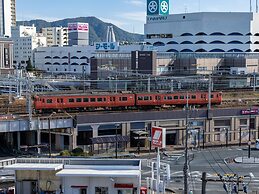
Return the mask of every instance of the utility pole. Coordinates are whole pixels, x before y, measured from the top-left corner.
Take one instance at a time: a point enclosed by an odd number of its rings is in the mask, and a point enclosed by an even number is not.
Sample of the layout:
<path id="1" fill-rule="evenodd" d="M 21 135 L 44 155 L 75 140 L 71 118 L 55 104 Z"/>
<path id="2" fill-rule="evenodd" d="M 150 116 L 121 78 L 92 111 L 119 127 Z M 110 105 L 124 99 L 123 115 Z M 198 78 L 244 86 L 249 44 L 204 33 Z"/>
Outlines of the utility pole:
<path id="1" fill-rule="evenodd" d="M 189 98 L 188 93 L 187 91 L 187 95 L 186 97 L 187 101 L 186 106 L 186 125 L 185 142 L 185 161 L 183 170 L 184 176 L 184 194 L 188 194 L 189 190 L 188 185 L 189 184 L 188 181 L 188 139 L 189 123 Z"/>
<path id="2" fill-rule="evenodd" d="M 248 150 L 248 158 L 252 157 L 251 156 L 251 108 L 250 106 L 249 120 L 249 135 Z"/>
<path id="3" fill-rule="evenodd" d="M 240 126 L 239 131 L 239 144 L 240 148 L 242 144 L 242 130 L 241 132 L 242 128 Z"/>
<path id="4" fill-rule="evenodd" d="M 202 175 L 202 194 L 206 194 L 206 186 L 207 182 L 206 177 L 206 172 L 203 172 Z"/>
<path id="5" fill-rule="evenodd" d="M 211 75 L 209 75 L 209 85 L 208 98 L 208 110 L 212 109 L 211 108 L 211 85 L 212 82 L 211 78 L 212 80 Z"/>

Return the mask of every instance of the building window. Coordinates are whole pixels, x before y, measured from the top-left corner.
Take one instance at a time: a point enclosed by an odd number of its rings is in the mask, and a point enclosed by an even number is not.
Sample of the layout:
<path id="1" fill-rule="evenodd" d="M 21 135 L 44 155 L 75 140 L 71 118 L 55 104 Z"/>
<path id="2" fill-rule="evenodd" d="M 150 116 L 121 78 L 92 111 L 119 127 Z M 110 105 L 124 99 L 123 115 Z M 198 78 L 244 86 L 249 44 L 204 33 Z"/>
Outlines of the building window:
<path id="1" fill-rule="evenodd" d="M 95 194 L 108 194 L 108 187 L 95 187 Z"/>

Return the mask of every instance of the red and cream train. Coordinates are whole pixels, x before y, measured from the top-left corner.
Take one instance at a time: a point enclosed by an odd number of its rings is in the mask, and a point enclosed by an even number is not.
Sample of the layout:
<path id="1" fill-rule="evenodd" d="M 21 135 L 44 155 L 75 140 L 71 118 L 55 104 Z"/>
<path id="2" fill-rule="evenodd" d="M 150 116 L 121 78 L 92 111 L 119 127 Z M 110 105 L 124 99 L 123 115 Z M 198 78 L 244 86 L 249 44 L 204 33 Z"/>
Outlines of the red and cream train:
<path id="1" fill-rule="evenodd" d="M 38 95 L 34 97 L 34 105 L 35 111 L 39 112 L 61 110 L 94 110 L 99 108 L 108 109 L 122 109 L 133 108 L 138 109 L 158 107 L 166 106 L 182 106 L 187 104 L 187 92 L 174 92 L 172 93 L 111 93 L 89 94 L 68 94 Z M 189 97 L 188 102 L 191 105 L 204 105 L 208 104 L 208 92 L 188 92 Z M 221 104 L 222 100 L 222 92 L 211 92 L 211 104 Z"/>

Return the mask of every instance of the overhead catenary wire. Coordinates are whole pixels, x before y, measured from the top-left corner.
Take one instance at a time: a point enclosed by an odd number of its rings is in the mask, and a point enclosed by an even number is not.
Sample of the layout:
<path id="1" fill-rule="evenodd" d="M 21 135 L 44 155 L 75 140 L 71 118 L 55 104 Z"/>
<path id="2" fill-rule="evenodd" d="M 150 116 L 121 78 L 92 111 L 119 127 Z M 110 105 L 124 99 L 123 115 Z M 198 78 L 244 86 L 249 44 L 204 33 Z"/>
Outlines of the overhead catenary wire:
<path id="1" fill-rule="evenodd" d="M 227 173 L 224 169 L 225 168 L 222 168 L 220 164 L 218 162 L 214 156 L 211 152 L 209 148 L 208 150 L 213 159 L 221 170 L 222 170 L 224 174 L 228 174 Z"/>

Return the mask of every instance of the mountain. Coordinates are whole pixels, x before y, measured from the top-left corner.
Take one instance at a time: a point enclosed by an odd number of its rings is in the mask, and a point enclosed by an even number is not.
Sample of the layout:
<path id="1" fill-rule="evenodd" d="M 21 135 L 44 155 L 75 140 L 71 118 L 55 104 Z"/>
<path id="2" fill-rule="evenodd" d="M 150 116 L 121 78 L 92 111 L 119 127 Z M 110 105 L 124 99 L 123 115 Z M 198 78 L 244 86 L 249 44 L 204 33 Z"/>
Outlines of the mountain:
<path id="1" fill-rule="evenodd" d="M 118 41 L 138 42 L 144 40 L 144 35 L 132 33 L 127 32 L 114 25 L 110 23 L 106 23 L 95 17 L 78 17 L 76 18 L 71 18 L 50 22 L 46 22 L 48 21 L 38 19 L 34 20 L 26 21 L 18 21 L 17 24 L 18 25 L 32 26 L 34 24 L 38 31 L 45 27 L 57 27 L 61 26 L 66 27 L 68 23 L 81 22 L 85 23 L 89 23 L 90 32 L 89 36 L 90 40 L 90 43 L 101 41 L 106 41 L 106 35 L 107 27 L 112 25 L 113 27 L 117 42 Z"/>

